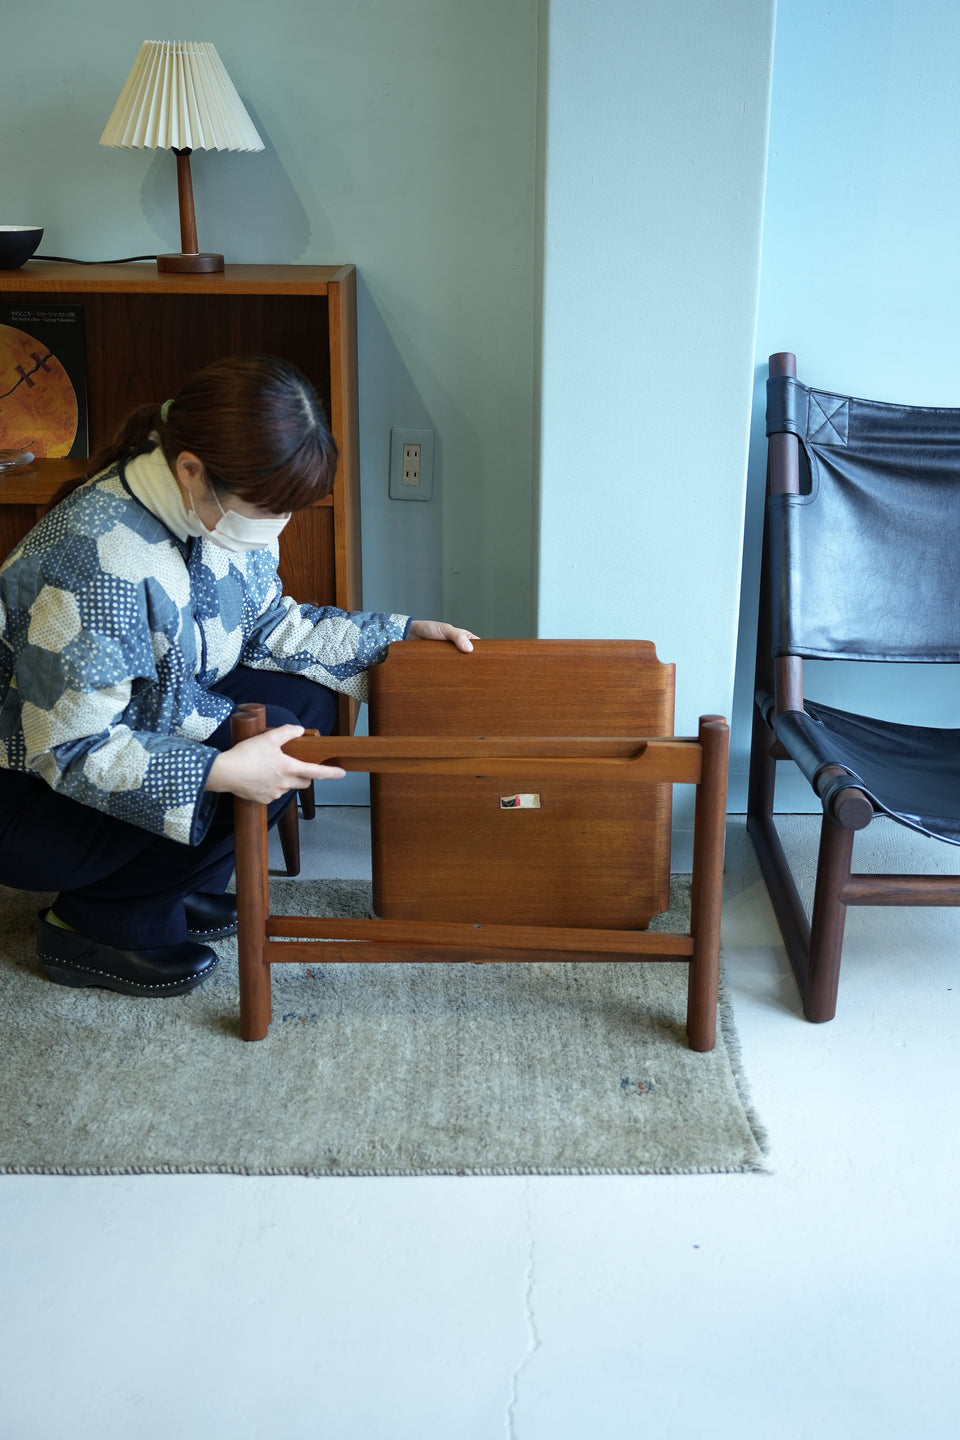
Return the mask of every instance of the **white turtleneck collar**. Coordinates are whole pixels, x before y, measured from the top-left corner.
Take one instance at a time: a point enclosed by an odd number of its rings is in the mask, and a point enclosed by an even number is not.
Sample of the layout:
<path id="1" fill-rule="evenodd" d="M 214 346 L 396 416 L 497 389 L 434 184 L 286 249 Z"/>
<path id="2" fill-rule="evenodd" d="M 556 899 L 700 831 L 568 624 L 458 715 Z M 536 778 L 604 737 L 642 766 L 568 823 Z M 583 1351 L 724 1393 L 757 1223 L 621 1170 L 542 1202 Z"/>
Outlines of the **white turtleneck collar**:
<path id="1" fill-rule="evenodd" d="M 185 541 L 197 532 L 195 517 L 188 515 L 179 484 L 171 471 L 159 443 L 152 450 L 138 455 L 124 465 L 124 478 L 133 495 L 181 541 Z"/>

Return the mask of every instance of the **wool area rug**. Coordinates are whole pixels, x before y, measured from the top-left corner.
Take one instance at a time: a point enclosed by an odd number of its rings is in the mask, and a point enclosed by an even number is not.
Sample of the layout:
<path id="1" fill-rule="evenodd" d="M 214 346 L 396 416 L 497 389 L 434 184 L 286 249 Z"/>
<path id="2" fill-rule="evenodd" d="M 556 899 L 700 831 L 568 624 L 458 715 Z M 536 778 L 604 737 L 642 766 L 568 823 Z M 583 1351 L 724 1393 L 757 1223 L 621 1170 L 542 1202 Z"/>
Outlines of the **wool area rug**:
<path id="1" fill-rule="evenodd" d="M 320 1176 L 762 1172 L 765 1139 L 747 1098 L 729 1006 L 722 995 L 718 1046 L 708 1054 L 691 1053 L 685 1042 L 686 965 L 666 963 L 323 964 L 321 942 L 316 964 L 273 966 L 273 1023 L 265 1041 L 247 1044 L 239 1039 L 236 941 L 220 943 L 221 963 L 213 978 L 189 996 L 143 1001 L 99 989 L 70 989 L 49 983 L 36 960 L 34 922 L 44 896 L 0 889 L 0 1173 L 62 1174 L 207 1173 Z M 364 881 L 270 880 L 274 913 L 370 915 L 370 887 Z M 679 882 L 662 926 L 674 928 L 689 891 Z"/>

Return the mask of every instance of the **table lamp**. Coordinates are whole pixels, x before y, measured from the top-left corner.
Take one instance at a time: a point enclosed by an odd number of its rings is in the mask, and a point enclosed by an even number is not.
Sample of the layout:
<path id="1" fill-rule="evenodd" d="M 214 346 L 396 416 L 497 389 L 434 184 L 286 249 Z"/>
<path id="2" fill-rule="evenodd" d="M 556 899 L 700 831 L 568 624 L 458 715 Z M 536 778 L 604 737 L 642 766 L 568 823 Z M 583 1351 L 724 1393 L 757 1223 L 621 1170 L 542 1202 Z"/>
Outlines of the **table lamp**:
<path id="1" fill-rule="evenodd" d="M 194 148 L 256 152 L 264 147 L 212 43 L 200 42 L 144 41 L 99 142 L 103 145 L 127 148 L 170 148 L 176 153 L 181 241 L 181 253 L 157 256 L 158 271 L 211 272 L 224 270 L 224 255 L 198 252 L 192 182 L 189 157 Z"/>

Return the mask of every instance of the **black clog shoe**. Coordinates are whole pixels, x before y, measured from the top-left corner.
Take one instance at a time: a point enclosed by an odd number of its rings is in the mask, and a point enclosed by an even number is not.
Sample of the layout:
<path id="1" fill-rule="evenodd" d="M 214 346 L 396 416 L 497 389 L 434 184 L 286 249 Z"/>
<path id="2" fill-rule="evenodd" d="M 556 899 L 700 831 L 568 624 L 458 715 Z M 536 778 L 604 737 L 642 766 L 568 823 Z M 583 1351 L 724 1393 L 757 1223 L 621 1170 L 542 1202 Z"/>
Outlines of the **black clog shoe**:
<path id="1" fill-rule="evenodd" d="M 236 896 L 232 894 L 199 893 L 186 898 L 184 902 L 188 938 L 195 941 L 208 942 L 227 938 L 237 933 L 238 925 Z"/>
<path id="2" fill-rule="evenodd" d="M 95 986 L 135 996 L 160 998 L 185 994 L 193 990 L 211 975 L 219 963 L 217 954 L 206 945 L 188 941 L 173 946 L 139 950 L 128 950 L 89 940 L 78 932 L 64 929 L 47 921 L 43 910 L 38 917 L 37 951 L 44 972 L 53 983 L 74 987 Z"/>

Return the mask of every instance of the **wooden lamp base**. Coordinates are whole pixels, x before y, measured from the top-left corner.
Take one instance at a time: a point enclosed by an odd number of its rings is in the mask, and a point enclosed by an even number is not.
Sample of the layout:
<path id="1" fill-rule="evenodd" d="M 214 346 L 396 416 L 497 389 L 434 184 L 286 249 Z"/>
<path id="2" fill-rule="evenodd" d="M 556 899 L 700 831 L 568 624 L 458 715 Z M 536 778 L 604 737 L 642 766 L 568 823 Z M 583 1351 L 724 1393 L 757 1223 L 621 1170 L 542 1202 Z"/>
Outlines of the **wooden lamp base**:
<path id="1" fill-rule="evenodd" d="M 159 272 L 198 273 L 220 272 L 224 270 L 224 258 L 222 254 L 208 253 L 187 254 L 183 253 L 171 253 L 157 256 L 157 268 Z"/>

